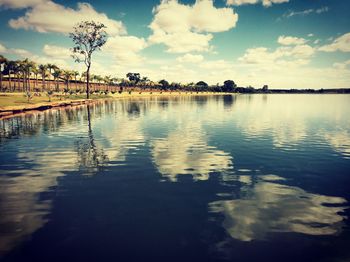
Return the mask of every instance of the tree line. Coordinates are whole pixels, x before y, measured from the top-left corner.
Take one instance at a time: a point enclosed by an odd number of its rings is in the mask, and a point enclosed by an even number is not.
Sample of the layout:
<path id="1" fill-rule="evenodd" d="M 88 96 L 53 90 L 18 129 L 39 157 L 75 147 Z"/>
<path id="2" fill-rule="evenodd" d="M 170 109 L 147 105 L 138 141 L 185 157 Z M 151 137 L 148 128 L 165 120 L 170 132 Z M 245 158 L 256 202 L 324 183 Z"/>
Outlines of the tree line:
<path id="1" fill-rule="evenodd" d="M 28 59 L 20 60 L 12 60 L 0 55 L 0 90 L 3 92 L 43 92 L 47 91 L 60 92 L 74 92 L 81 93 L 86 92 L 87 72 L 79 72 L 75 70 L 66 70 L 54 64 L 38 64 Z M 230 92 L 243 91 L 242 88 L 238 87 L 233 80 L 226 80 L 223 84 L 209 85 L 203 81 L 187 83 L 173 82 L 169 82 L 164 79 L 157 82 L 151 80 L 146 76 L 142 76 L 138 73 L 129 72 L 124 78 L 91 74 L 89 78 L 90 94 L 102 92 L 109 93 L 128 91 L 160 91 L 175 91 L 198 92 Z"/>
<path id="2" fill-rule="evenodd" d="M 184 84 L 176 82 L 169 82 L 164 79 L 157 82 L 152 81 L 146 76 L 142 76 L 138 73 L 130 72 L 126 74 L 126 78 L 121 78 L 109 76 L 94 75 L 90 73 L 92 62 L 92 56 L 94 52 L 100 50 L 107 40 L 106 26 L 102 23 L 91 21 L 82 21 L 75 26 L 69 35 L 72 40 L 74 45 L 71 51 L 75 62 L 84 63 L 87 70 L 81 73 L 77 71 L 63 69 L 54 64 L 37 64 L 29 59 L 19 60 L 9 60 L 0 54 L 0 91 L 21 91 L 26 92 L 30 97 L 30 92 L 50 92 L 81 93 L 85 92 L 88 99 L 90 94 L 97 93 L 109 93 L 122 92 L 126 89 L 129 92 L 136 90 L 142 92 L 143 90 L 166 91 L 207 92 L 240 92 L 245 93 L 254 92 L 254 88 L 250 87 L 246 88 L 238 87 L 233 80 L 227 80 L 221 85 L 209 85 L 203 81 Z M 267 85 L 260 90 L 267 91 Z M 6 80 L 6 85 L 2 83 Z"/>

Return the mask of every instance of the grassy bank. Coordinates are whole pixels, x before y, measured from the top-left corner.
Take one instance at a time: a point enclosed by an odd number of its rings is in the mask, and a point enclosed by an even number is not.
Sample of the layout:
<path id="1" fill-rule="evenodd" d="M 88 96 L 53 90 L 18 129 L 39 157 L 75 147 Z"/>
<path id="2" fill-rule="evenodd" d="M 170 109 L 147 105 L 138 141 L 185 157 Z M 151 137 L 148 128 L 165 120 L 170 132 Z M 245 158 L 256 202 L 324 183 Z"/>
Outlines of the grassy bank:
<path id="1" fill-rule="evenodd" d="M 59 107 L 76 105 L 89 103 L 103 99 L 111 99 L 134 98 L 142 97 L 173 96 L 215 95 L 222 95 L 225 93 L 205 92 L 194 93 L 186 92 L 135 92 L 127 93 L 129 92 L 124 92 L 120 94 L 118 93 L 106 95 L 91 95 L 89 100 L 85 99 L 87 95 L 81 94 L 83 95 L 54 95 L 50 98 L 44 93 L 34 97 L 28 101 L 27 97 L 22 93 L 0 93 L 0 118 L 6 116 L 10 116 L 19 113 L 27 111 L 36 110 L 43 110 L 48 109 L 54 107 Z"/>
<path id="2" fill-rule="evenodd" d="M 45 93 L 41 93 L 40 96 L 34 96 L 28 103 L 28 100 L 23 93 L 0 93 L 0 110 L 5 107 L 12 106 L 25 106 L 38 104 L 43 103 L 49 103 L 49 97 L 47 97 Z M 106 95 L 91 95 L 90 99 L 94 100 L 96 99 L 119 98 L 143 97 L 158 96 L 166 96 L 189 95 L 216 95 L 214 94 L 221 95 L 225 93 L 205 92 L 194 93 L 186 92 L 140 92 L 131 92 L 130 94 L 127 92 L 125 92 L 121 94 L 118 93 Z M 59 102 L 63 100 L 68 101 L 81 100 L 86 98 L 85 94 L 78 95 L 72 94 L 74 95 L 53 95 L 51 98 L 51 103 Z"/>
<path id="3" fill-rule="evenodd" d="M 38 104 L 43 103 L 49 103 L 50 98 L 43 93 L 39 95 L 41 96 L 34 96 L 28 103 L 28 100 L 23 93 L 0 93 L 0 110 L 5 107 L 14 106 L 25 106 Z M 52 96 L 51 98 L 51 102 L 53 103 L 58 102 L 63 100 L 67 101 L 68 100 L 73 100 L 71 101 L 85 99 L 87 95 L 73 95 L 67 96 L 69 95 L 65 96 Z M 91 99 L 97 99 L 106 98 L 109 97 L 105 95 L 103 96 L 97 95 L 93 95 L 92 94 Z"/>

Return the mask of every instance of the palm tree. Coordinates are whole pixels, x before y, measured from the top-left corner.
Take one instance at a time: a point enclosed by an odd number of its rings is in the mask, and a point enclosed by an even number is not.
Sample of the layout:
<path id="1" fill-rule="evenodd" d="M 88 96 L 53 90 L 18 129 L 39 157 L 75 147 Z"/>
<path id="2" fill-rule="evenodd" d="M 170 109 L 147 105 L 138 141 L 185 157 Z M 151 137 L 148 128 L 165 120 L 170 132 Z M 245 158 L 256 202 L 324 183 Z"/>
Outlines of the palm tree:
<path id="1" fill-rule="evenodd" d="M 95 81 L 97 84 L 98 90 L 100 90 L 100 83 L 102 82 L 103 78 L 99 75 L 95 75 L 93 76 Z M 96 89 L 93 90 L 96 91 Z"/>
<path id="2" fill-rule="evenodd" d="M 113 85 L 115 88 L 114 87 L 114 92 L 118 91 L 117 90 L 117 85 L 120 83 L 119 78 L 115 77 L 114 76 L 111 80 Z"/>
<path id="3" fill-rule="evenodd" d="M 72 71 L 72 76 L 73 74 L 75 82 L 75 86 L 76 92 L 78 88 L 77 77 L 78 75 L 79 77 L 79 72 L 77 71 Z"/>
<path id="4" fill-rule="evenodd" d="M 37 89 L 38 83 L 38 76 L 40 72 L 38 67 L 36 66 L 32 68 L 32 71 L 35 76 L 34 88 L 37 92 L 38 87 Z"/>
<path id="5" fill-rule="evenodd" d="M 87 76 L 87 72 L 85 71 L 81 73 L 80 76 L 80 82 L 82 83 L 85 83 Z M 83 84 L 82 87 L 82 92 L 86 92 L 85 91 L 86 86 Z"/>
<path id="6" fill-rule="evenodd" d="M 112 80 L 111 76 L 105 76 L 103 79 L 103 80 L 106 85 L 106 91 L 109 92 L 109 88 L 112 81 Z"/>
<path id="7" fill-rule="evenodd" d="M 4 56 L 0 55 L 0 89 L 1 91 L 3 87 L 2 86 L 3 75 L 2 75 L 3 73 L 4 68 L 5 70 L 5 66 L 7 62 L 7 60 Z"/>
<path id="8" fill-rule="evenodd" d="M 47 66 L 43 64 L 40 64 L 39 67 L 39 71 L 42 77 L 42 92 L 46 87 L 46 80 Z"/>
<path id="9" fill-rule="evenodd" d="M 66 88 L 68 92 L 69 89 L 69 82 L 72 78 L 74 74 L 72 71 L 68 70 L 63 70 L 62 72 L 62 76 L 66 83 Z"/>
<path id="10" fill-rule="evenodd" d="M 14 85 L 12 88 L 12 78 L 11 76 L 13 72 L 14 74 L 14 70 L 15 71 L 17 67 L 17 63 L 15 61 L 9 60 L 8 60 L 6 64 L 6 66 L 5 70 L 8 75 L 9 85 L 9 89 L 13 91 L 14 91 L 15 87 Z"/>
<path id="11" fill-rule="evenodd" d="M 48 63 L 50 64 L 47 64 L 47 68 L 49 71 L 51 76 L 52 75 L 54 78 L 54 82 L 55 84 L 55 77 L 53 75 L 53 74 L 58 68 L 56 65 L 52 64 Z M 51 88 L 51 84 L 50 86 L 51 80 L 49 83 L 49 89 Z"/>
<path id="12" fill-rule="evenodd" d="M 32 71 L 32 70 L 35 66 L 35 63 L 31 61 L 27 60 L 29 59 L 27 57 L 26 59 L 20 62 L 20 70 L 22 71 L 23 81 L 23 91 L 30 91 L 30 75 Z"/>
<path id="13" fill-rule="evenodd" d="M 26 87 L 26 61 L 24 60 L 22 61 L 18 61 L 18 64 L 16 70 L 17 68 L 17 73 L 18 73 L 17 75 L 18 83 L 21 76 L 22 78 L 22 91 L 25 91 Z"/>
<path id="14" fill-rule="evenodd" d="M 56 68 L 55 68 L 53 73 L 52 74 L 53 78 L 54 76 L 55 91 L 58 92 L 59 92 L 59 78 L 62 76 L 63 70 L 59 69 L 56 65 Z"/>

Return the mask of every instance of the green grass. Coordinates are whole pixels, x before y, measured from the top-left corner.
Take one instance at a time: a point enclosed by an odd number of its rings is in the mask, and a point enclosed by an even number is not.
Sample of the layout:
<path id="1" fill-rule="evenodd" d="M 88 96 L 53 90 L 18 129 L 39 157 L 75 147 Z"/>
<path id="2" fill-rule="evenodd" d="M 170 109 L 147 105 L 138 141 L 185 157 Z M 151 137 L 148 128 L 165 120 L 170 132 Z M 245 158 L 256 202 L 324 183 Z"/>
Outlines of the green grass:
<path id="1" fill-rule="evenodd" d="M 25 97 L 24 93 L 0 93 L 0 107 L 10 106 L 31 105 L 37 104 L 40 103 L 45 103 L 49 102 L 49 97 L 44 93 L 42 93 L 40 97 L 38 96 L 33 97 L 28 103 L 27 97 Z M 86 99 L 86 95 L 73 95 L 61 96 L 61 100 L 60 97 L 52 96 L 51 98 L 51 102 L 55 102 L 65 100 L 71 100 Z M 106 95 L 94 95 L 90 95 L 91 100 L 92 99 L 100 99 L 107 98 L 110 96 Z"/>

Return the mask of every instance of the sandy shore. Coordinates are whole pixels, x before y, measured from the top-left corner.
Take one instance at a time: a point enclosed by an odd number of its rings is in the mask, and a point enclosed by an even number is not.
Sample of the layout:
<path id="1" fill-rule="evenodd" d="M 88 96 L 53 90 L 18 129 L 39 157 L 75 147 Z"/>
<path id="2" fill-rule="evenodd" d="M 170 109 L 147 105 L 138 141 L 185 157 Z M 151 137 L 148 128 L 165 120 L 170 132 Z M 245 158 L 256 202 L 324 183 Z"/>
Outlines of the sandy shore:
<path id="1" fill-rule="evenodd" d="M 5 118 L 11 117 L 22 114 L 26 112 L 35 111 L 41 111 L 53 108 L 70 106 L 74 106 L 99 102 L 103 100 L 124 99 L 132 98 L 153 97 L 164 97 L 187 96 L 202 96 L 223 95 L 226 93 L 206 92 L 198 92 L 200 93 L 192 92 L 154 92 L 133 92 L 130 94 L 126 92 L 121 94 L 117 93 L 115 94 L 111 94 L 107 97 L 91 99 L 67 99 L 58 101 L 46 102 L 40 102 L 30 103 L 15 105 L 0 106 L 0 119 Z M 11 99 L 15 97 L 24 94 L 19 94 L 3 93 L 2 99 Z"/>

